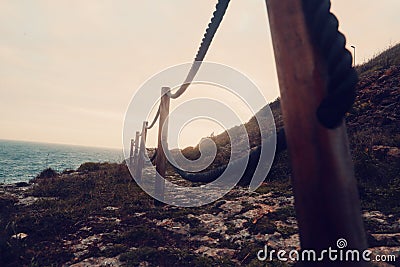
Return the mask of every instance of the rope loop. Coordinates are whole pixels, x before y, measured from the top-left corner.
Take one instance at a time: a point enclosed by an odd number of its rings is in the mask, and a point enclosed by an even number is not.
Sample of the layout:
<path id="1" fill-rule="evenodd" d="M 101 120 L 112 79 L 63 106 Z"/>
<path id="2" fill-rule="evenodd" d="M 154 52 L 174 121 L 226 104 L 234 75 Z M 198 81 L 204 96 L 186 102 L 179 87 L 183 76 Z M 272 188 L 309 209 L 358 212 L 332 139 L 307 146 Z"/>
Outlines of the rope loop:
<path id="1" fill-rule="evenodd" d="M 355 99 L 355 87 L 358 81 L 358 75 L 352 65 L 352 54 L 345 48 L 346 42 L 346 37 L 338 30 L 339 24 L 338 19 L 330 12 L 331 4 L 330 0 L 302 0 L 303 8 L 311 38 L 318 48 L 322 59 L 325 61 L 327 68 L 328 81 L 327 88 L 327 95 L 321 102 L 315 113 L 320 123 L 326 128 L 333 129 L 340 126 L 345 115 L 350 109 L 354 103 Z"/>

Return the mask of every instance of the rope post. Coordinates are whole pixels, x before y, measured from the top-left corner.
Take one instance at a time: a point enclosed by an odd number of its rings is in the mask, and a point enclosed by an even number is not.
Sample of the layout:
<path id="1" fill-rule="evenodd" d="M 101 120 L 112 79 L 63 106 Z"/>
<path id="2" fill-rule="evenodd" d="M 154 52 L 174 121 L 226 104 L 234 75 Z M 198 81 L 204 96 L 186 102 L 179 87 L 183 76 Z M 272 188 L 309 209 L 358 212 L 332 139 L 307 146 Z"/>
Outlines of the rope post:
<path id="1" fill-rule="evenodd" d="M 138 167 L 138 160 L 139 144 L 140 132 L 138 131 L 136 131 L 135 141 L 134 144 L 135 148 L 134 151 L 134 155 L 133 168 L 130 170 L 135 171 Z"/>
<path id="2" fill-rule="evenodd" d="M 147 130 L 147 121 L 144 121 L 143 124 L 140 141 L 140 146 L 137 159 L 137 167 L 135 171 L 135 177 L 138 182 L 141 182 L 142 180 L 142 170 L 144 166 L 145 149 Z"/>
<path id="3" fill-rule="evenodd" d="M 165 178 L 167 164 L 167 160 L 164 149 L 168 149 L 167 139 L 168 137 L 168 120 L 170 101 L 169 92 L 170 94 L 170 87 L 162 87 L 161 92 L 160 115 L 159 121 L 158 144 L 156 159 L 156 168 L 157 174 L 156 172 L 155 187 L 155 194 L 159 200 L 163 200 L 164 198 L 165 182 L 164 178 Z M 156 205 L 162 205 L 161 201 L 155 200 L 154 203 Z"/>
<path id="4" fill-rule="evenodd" d="M 133 164 L 132 166 L 133 163 L 134 155 L 134 141 L 135 140 L 131 139 L 130 148 L 129 164 L 129 168 L 132 168 Z"/>
<path id="5" fill-rule="evenodd" d="M 326 94 L 325 67 L 321 62 L 309 36 L 302 7 L 302 1 L 284 0 L 266 0 L 280 88 L 281 103 L 287 140 L 292 168 L 292 182 L 294 191 L 296 211 L 300 234 L 301 249 L 315 249 L 317 253 L 330 247 L 335 248 L 339 239 L 344 238 L 348 244 L 345 249 L 358 249 L 361 253 L 367 247 L 360 209 L 360 205 L 350 152 L 344 123 L 332 130 L 325 128 L 318 122 L 316 114 L 317 107 Z M 337 266 L 336 262 L 315 262 L 313 266 Z M 363 261 L 357 262 L 346 262 L 344 266 L 367 266 Z"/>

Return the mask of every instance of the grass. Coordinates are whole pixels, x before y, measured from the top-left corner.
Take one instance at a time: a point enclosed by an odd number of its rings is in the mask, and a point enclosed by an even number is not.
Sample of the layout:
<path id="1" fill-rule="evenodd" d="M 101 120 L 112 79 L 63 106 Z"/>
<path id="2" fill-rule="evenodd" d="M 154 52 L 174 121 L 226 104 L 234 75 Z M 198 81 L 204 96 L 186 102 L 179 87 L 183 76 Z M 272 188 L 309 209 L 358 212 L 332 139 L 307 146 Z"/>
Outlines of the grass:
<path id="1" fill-rule="evenodd" d="M 356 67 L 357 70 L 361 78 L 365 77 L 371 73 L 371 72 L 382 69 L 387 68 L 393 65 L 400 65 L 400 44 L 397 44 L 393 46 L 390 46 L 382 52 L 374 56 L 369 60 L 367 62 L 360 65 Z"/>
<path id="2" fill-rule="evenodd" d="M 30 195 L 41 198 L 28 208 L 18 207 L 13 206 L 13 200 L 1 199 L 3 203 L 0 222 L 1 237 L 0 242 L 0 262 L 11 265 L 15 262 L 26 264 L 33 262 L 41 266 L 45 266 L 51 262 L 55 264 L 63 263 L 72 258 L 72 253 L 66 249 L 62 250 L 59 246 L 50 244 L 60 243 L 62 238 L 77 231 L 81 223 L 86 223 L 94 216 L 101 216 L 108 212 L 103 209 L 108 206 L 121 206 L 119 212 L 124 219 L 129 216 L 132 210 L 136 212 L 149 207 L 152 202 L 150 198 L 132 182 L 126 166 L 118 164 L 101 164 L 95 168 L 99 171 L 80 175 L 73 175 L 36 179 L 37 183 L 29 193 Z M 29 237 L 9 244 L 10 235 L 20 232 L 27 233 Z M 86 165 L 82 165 L 83 169 L 87 170 Z M 32 248 L 27 251 L 26 247 Z M 92 170 L 94 165 L 90 164 Z M 96 229 L 100 231 L 105 229 Z"/>
<path id="3" fill-rule="evenodd" d="M 71 246 L 64 246 L 63 243 L 79 233 L 80 239 L 99 234 L 103 235 L 101 243 L 112 244 L 101 251 L 97 246 L 89 246 L 84 257 L 113 257 L 121 254 L 120 260 L 127 266 L 135 265 L 145 260 L 152 266 L 232 266 L 232 261 L 226 258 L 209 258 L 194 253 L 190 243 L 187 237 L 198 235 L 208 235 L 207 231 L 198 219 L 188 214 L 213 213 L 213 205 L 191 209 L 187 208 L 157 207 L 153 205 L 153 200 L 146 194 L 133 182 L 125 165 L 119 164 L 90 163 L 82 165 L 79 172 L 73 172 L 67 175 L 57 174 L 56 177 L 35 179 L 36 183 L 27 194 L 40 198 L 35 203 L 27 207 L 13 205 L 17 201 L 13 198 L 0 197 L 0 266 L 59 266 L 69 261 L 74 261 L 75 256 Z M 184 225 L 189 224 L 190 228 L 188 236 L 174 233 L 156 225 L 154 220 L 161 220 L 169 218 Z M 24 239 L 14 239 L 10 236 L 23 232 L 29 236 Z M 120 218 L 119 222 L 106 221 L 113 217 Z M 111 206 L 118 209 L 110 211 L 104 208 Z M 88 228 L 87 233 L 82 233 L 81 227 Z M 145 212 L 143 216 L 135 215 L 140 212 Z"/>

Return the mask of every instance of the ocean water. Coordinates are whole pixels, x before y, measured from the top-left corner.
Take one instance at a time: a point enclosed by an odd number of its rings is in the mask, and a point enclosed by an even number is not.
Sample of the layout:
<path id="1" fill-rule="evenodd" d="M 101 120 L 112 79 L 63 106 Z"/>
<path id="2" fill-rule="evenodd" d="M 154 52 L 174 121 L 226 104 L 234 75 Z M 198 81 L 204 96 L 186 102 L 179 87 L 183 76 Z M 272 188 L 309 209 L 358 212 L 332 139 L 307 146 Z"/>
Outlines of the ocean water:
<path id="1" fill-rule="evenodd" d="M 43 170 L 49 167 L 60 172 L 67 169 L 77 169 L 82 163 L 89 162 L 123 162 L 123 155 L 122 150 L 84 147 L 78 146 L 39 143 L 20 141 L 0 140 L 0 183 L 28 182 L 31 178 L 35 177 Z"/>

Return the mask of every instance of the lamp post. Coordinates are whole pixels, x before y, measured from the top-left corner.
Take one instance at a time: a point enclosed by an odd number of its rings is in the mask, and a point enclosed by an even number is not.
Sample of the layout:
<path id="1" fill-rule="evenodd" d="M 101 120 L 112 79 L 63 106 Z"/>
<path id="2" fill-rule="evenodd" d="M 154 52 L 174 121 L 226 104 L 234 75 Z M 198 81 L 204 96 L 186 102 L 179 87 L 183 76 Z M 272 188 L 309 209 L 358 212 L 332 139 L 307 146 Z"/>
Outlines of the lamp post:
<path id="1" fill-rule="evenodd" d="M 350 46 L 353 48 L 353 65 L 355 68 L 356 62 L 356 47 L 353 45 Z"/>

